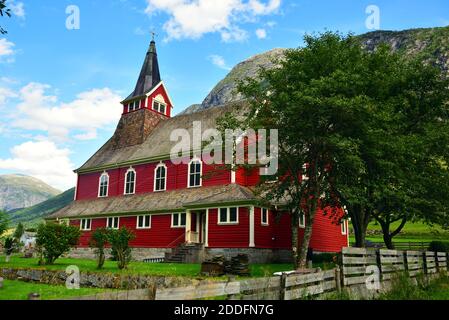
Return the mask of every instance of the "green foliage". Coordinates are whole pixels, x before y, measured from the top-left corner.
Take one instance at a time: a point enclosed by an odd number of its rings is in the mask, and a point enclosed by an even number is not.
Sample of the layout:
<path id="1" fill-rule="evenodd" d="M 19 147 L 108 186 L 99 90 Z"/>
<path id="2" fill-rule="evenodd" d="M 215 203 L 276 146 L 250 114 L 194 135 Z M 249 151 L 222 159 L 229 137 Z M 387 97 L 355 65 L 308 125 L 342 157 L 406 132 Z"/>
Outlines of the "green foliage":
<path id="1" fill-rule="evenodd" d="M 449 244 L 448 242 L 438 241 L 432 241 L 429 246 L 428 250 L 434 252 L 449 252 Z"/>
<path id="2" fill-rule="evenodd" d="M 24 227 L 22 223 L 19 223 L 16 228 L 13 235 L 14 239 L 16 239 L 18 242 L 22 236 L 23 235 L 25 231 Z"/>
<path id="3" fill-rule="evenodd" d="M 42 224 L 38 227 L 36 243 L 40 250 L 46 264 L 53 264 L 55 260 L 63 254 L 68 252 L 70 248 L 77 245 L 81 233 L 79 229 L 73 226 L 68 226 L 61 224 L 47 223 L 49 224 Z"/>
<path id="4" fill-rule="evenodd" d="M 9 17 L 11 17 L 11 11 L 8 7 L 7 9 L 6 0 L 0 0 L 0 16 L 4 17 L 3 16 L 5 15 Z M 8 32 L 0 26 L 0 34 L 5 34 Z"/>
<path id="5" fill-rule="evenodd" d="M 5 254 L 8 256 L 12 254 L 14 250 L 14 239 L 10 237 L 7 237 L 4 242 L 4 246 Z"/>
<path id="6" fill-rule="evenodd" d="M 6 213 L 2 211 L 0 211 L 0 238 L 3 234 L 8 229 L 9 221 L 8 217 Z"/>
<path id="7" fill-rule="evenodd" d="M 116 253 L 117 257 L 117 265 L 120 270 L 125 269 L 131 260 L 131 249 L 129 246 L 129 242 L 135 238 L 134 233 L 126 228 L 121 228 L 117 230 L 112 229 L 108 231 L 107 236 L 107 241 L 111 244 L 112 248 Z"/>
<path id="8" fill-rule="evenodd" d="M 95 249 L 95 253 L 97 257 L 97 269 L 102 269 L 105 261 L 105 251 L 104 253 L 105 246 L 108 240 L 108 236 L 109 230 L 105 228 L 97 228 L 92 234 L 92 236 L 90 242 L 90 246 Z"/>

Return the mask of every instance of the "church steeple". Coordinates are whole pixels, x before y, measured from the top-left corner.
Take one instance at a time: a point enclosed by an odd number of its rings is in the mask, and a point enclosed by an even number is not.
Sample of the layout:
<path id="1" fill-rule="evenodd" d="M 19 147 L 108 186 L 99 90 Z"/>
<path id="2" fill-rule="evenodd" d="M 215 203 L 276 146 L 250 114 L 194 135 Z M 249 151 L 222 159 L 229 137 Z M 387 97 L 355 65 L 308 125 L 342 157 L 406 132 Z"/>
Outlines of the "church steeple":
<path id="1" fill-rule="evenodd" d="M 161 82 L 161 78 L 159 68 L 156 46 L 156 44 L 153 37 L 146 55 L 134 92 L 125 100 L 129 100 L 136 97 L 140 97 L 152 90 L 153 88 Z"/>

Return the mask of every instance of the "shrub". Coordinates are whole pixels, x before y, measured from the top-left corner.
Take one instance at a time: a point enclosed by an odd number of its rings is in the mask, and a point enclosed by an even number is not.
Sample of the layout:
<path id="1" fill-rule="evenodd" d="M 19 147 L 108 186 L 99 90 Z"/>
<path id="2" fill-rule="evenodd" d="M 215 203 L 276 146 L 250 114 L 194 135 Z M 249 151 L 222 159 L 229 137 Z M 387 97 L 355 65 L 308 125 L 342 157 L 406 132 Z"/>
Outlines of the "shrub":
<path id="1" fill-rule="evenodd" d="M 18 242 L 19 242 L 21 237 L 23 236 L 24 232 L 25 232 L 24 227 L 22 223 L 19 223 L 16 228 L 14 232 L 13 236 L 17 241 Z"/>
<path id="2" fill-rule="evenodd" d="M 14 249 L 14 239 L 10 237 L 7 237 L 4 242 L 4 246 L 5 254 L 8 256 L 12 254 Z"/>
<path id="3" fill-rule="evenodd" d="M 119 269 L 121 270 L 127 267 L 127 266 L 131 260 L 131 250 L 129 246 L 129 242 L 136 237 L 133 232 L 125 228 L 122 228 L 118 230 L 109 230 L 107 235 L 108 241 L 111 245 L 114 252 L 115 250 L 117 257 L 117 264 Z"/>
<path id="4" fill-rule="evenodd" d="M 108 234 L 109 230 L 104 228 L 97 228 L 92 234 L 92 236 L 90 242 L 90 247 L 95 248 L 95 252 L 97 259 L 97 268 L 100 269 L 103 267 L 105 260 L 105 256 L 104 249 L 108 239 Z"/>
<path id="5" fill-rule="evenodd" d="M 45 263 L 50 265 L 63 254 L 68 252 L 70 248 L 77 245 L 81 233 L 79 229 L 73 226 L 69 226 L 61 224 L 47 223 L 49 224 L 42 224 L 38 227 L 36 243 L 40 248 L 42 256 L 45 261 Z"/>
<path id="6" fill-rule="evenodd" d="M 437 241 L 432 241 L 429 246 L 428 250 L 434 252 L 449 252 L 449 242 Z"/>
<path id="7" fill-rule="evenodd" d="M 8 217 L 6 213 L 0 210 L 0 238 L 3 234 L 3 233 L 7 231 L 8 227 Z"/>

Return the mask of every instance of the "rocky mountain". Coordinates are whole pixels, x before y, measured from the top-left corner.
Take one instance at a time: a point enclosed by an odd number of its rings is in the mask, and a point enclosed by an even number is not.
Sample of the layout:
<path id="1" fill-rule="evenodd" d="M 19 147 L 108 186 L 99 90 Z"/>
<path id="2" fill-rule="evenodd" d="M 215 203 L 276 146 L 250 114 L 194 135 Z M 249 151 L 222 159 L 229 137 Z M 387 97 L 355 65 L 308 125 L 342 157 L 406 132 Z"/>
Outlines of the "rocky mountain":
<path id="1" fill-rule="evenodd" d="M 0 210 L 9 211 L 29 207 L 47 200 L 61 193 L 62 192 L 50 186 L 38 179 L 32 177 L 21 175 L 0 175 Z"/>
<path id="2" fill-rule="evenodd" d="M 20 222 L 24 223 L 28 227 L 37 224 L 44 218 L 49 215 L 66 206 L 72 202 L 74 198 L 75 188 L 73 188 L 68 190 L 63 193 L 58 195 L 38 204 L 31 207 L 19 210 L 8 212 L 9 217 L 12 225 L 18 224 Z"/>
<path id="3" fill-rule="evenodd" d="M 445 73 L 449 75 L 449 27 L 442 28 L 413 29 L 401 31 L 378 31 L 372 32 L 358 36 L 363 47 L 370 51 L 374 50 L 382 43 L 386 43 L 390 45 L 393 50 L 400 52 L 408 56 L 420 56 L 424 62 L 434 64 L 440 68 Z M 186 109 L 183 113 L 192 113 L 215 106 L 238 101 L 242 99 L 240 95 L 235 93 L 237 82 L 256 75 L 260 67 L 271 68 L 276 65 L 272 63 L 273 59 L 277 60 L 282 58 L 287 49 L 275 49 L 264 53 L 260 54 L 250 58 L 240 63 L 232 69 L 230 73 L 221 81 L 214 88 L 205 99 L 201 105 L 194 105 Z"/>

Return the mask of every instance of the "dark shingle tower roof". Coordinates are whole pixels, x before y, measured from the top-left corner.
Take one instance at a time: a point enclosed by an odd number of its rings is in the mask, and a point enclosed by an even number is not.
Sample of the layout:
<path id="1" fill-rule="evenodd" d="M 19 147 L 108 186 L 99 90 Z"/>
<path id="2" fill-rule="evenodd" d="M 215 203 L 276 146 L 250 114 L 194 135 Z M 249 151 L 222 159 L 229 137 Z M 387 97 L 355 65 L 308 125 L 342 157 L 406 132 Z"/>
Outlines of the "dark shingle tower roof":
<path id="1" fill-rule="evenodd" d="M 149 48 L 138 79 L 134 92 L 129 96 L 125 100 L 125 101 L 129 100 L 133 98 L 140 97 L 145 94 L 152 90 L 155 86 L 161 82 L 161 78 L 160 74 L 158 61 L 155 41 L 152 40 Z"/>

